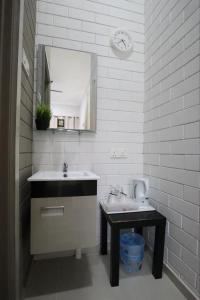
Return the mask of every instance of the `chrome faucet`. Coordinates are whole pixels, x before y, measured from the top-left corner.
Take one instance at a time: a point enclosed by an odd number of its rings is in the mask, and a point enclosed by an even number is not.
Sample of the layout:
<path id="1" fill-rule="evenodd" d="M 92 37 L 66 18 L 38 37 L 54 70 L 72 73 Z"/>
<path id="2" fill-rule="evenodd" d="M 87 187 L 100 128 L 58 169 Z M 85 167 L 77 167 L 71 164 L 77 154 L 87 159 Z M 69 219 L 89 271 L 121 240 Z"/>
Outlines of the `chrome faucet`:
<path id="1" fill-rule="evenodd" d="M 127 197 L 127 194 L 123 191 L 123 187 L 117 186 L 115 187 L 111 186 L 111 190 L 108 197 L 108 199 L 109 201 L 111 197 L 114 196 L 118 198 L 119 200 L 121 197 L 122 196 Z"/>
<path id="2" fill-rule="evenodd" d="M 67 177 L 68 168 L 68 164 L 66 163 L 63 164 L 63 169 L 64 177 Z"/>
<path id="3" fill-rule="evenodd" d="M 120 194 L 124 196 L 128 196 L 127 195 L 124 191 L 122 186 L 121 189 Z"/>

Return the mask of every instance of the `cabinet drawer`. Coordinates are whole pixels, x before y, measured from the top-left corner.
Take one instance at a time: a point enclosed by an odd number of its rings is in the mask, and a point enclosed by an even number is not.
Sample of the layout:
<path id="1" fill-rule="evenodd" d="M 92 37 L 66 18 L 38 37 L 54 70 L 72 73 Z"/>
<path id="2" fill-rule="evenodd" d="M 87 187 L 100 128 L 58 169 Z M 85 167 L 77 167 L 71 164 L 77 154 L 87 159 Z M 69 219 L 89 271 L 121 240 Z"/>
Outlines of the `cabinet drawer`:
<path id="1" fill-rule="evenodd" d="M 41 198 L 31 198 L 31 254 L 38 254 L 63 251 L 81 248 L 91 247 L 96 245 L 96 196 L 83 196 L 79 197 Z"/>

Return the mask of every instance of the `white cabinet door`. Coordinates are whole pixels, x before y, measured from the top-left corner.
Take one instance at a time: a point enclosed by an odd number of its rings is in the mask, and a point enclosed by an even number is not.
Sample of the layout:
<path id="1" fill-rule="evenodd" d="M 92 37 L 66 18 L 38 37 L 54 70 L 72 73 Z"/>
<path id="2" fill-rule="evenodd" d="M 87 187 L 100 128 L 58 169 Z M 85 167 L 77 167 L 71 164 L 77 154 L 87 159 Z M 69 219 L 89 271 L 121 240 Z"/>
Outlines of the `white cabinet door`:
<path id="1" fill-rule="evenodd" d="M 31 254 L 38 254 L 63 251 L 79 248 L 85 248 L 94 246 L 97 244 L 96 239 L 96 196 L 83 196 L 79 197 L 71 197 L 49 198 L 31 198 Z"/>

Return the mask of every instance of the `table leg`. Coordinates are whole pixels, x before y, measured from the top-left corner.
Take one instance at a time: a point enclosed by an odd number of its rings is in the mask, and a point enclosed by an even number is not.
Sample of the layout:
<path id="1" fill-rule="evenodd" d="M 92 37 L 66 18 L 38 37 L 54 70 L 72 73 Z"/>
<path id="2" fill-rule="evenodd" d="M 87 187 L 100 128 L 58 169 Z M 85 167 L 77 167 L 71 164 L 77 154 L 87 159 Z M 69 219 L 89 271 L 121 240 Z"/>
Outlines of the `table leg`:
<path id="1" fill-rule="evenodd" d="M 104 213 L 102 209 L 101 210 L 101 223 L 100 227 L 101 225 L 100 238 L 100 254 L 102 255 L 106 255 L 107 253 L 107 221 Z"/>
<path id="2" fill-rule="evenodd" d="M 136 227 L 135 229 L 134 227 L 134 232 L 139 234 L 143 236 L 143 227 Z"/>
<path id="3" fill-rule="evenodd" d="M 165 232 L 166 223 L 167 222 L 165 222 L 161 224 L 156 226 L 155 237 L 154 247 L 153 264 L 152 269 L 152 273 L 156 280 L 157 279 L 163 278 L 162 277 L 163 262 L 164 252 Z"/>
<path id="4" fill-rule="evenodd" d="M 110 259 L 110 283 L 112 287 L 119 286 L 119 262 L 120 244 L 120 231 L 119 229 L 114 227 L 115 226 L 111 226 L 111 240 Z"/>

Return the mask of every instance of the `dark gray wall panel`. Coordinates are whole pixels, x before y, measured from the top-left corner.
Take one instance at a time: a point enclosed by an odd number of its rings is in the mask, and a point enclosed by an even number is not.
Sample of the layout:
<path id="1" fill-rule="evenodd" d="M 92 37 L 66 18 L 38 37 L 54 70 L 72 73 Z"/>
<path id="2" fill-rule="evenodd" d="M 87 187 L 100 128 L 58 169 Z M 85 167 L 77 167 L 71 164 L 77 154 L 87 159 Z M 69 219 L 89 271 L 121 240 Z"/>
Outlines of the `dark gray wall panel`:
<path id="1" fill-rule="evenodd" d="M 24 280 L 30 261 L 30 198 L 31 194 L 30 185 L 27 181 L 27 179 L 32 173 L 32 131 L 33 109 L 34 81 L 34 64 L 35 42 L 35 34 L 36 12 L 36 0 L 25 0 L 24 15 L 23 40 L 23 47 L 26 53 L 29 62 L 30 68 L 30 76 L 28 77 L 22 65 L 22 69 L 21 96 L 20 115 L 20 152 L 19 160 L 20 188 L 20 227 L 21 249 L 20 253 L 21 263 L 21 272 L 22 280 Z"/>

